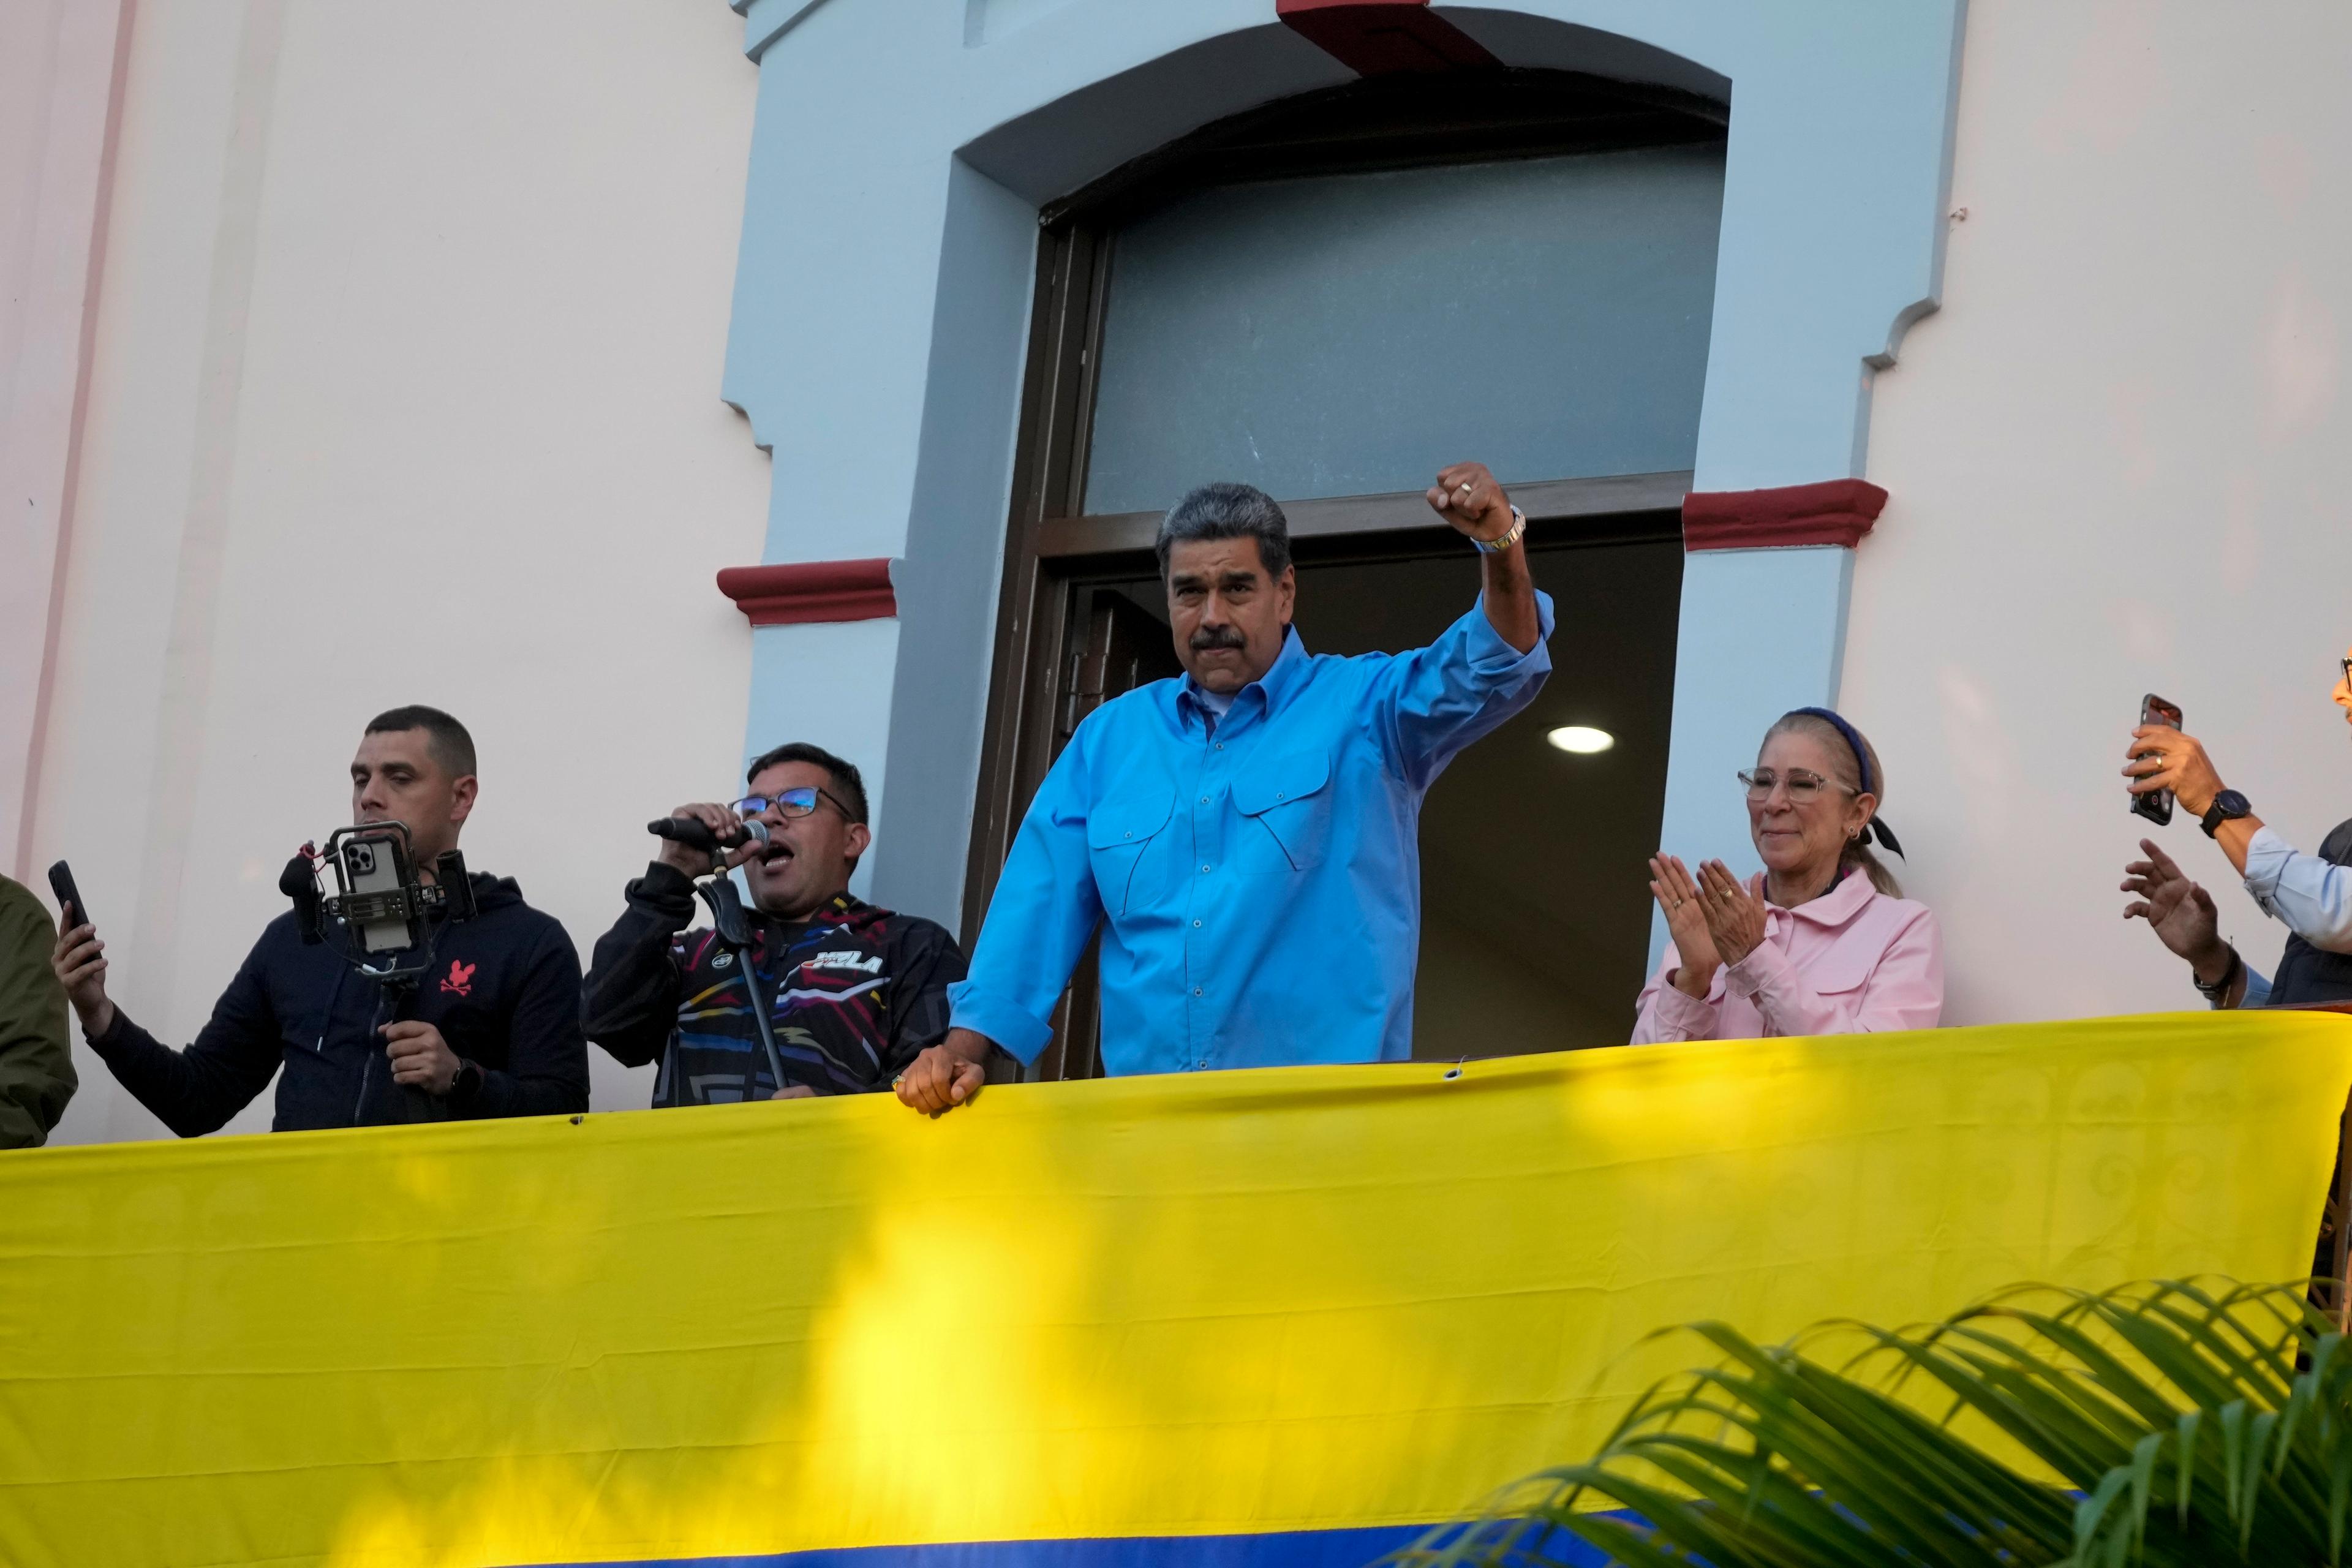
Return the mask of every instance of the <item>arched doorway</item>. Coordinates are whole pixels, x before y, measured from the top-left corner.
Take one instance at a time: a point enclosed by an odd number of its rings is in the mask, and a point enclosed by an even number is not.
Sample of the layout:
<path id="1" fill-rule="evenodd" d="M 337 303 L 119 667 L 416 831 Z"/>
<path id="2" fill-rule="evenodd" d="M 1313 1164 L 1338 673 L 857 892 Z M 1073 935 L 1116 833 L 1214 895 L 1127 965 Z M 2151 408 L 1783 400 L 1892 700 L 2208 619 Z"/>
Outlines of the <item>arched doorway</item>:
<path id="1" fill-rule="evenodd" d="M 1496 70 L 1444 93 L 1417 79 L 1370 79 L 1289 99 L 1217 122 L 1115 170 L 1045 212 L 964 921 L 973 935 L 1019 816 L 1065 738 L 1095 702 L 1174 669 L 1149 547 L 1158 512 L 1202 479 L 1245 479 L 1284 500 L 1299 543 L 1301 633 L 1311 651 L 1354 653 L 1423 643 L 1475 600 L 1475 563 L 1421 503 L 1420 488 L 1441 463 L 1474 456 L 1492 464 L 1531 518 L 1531 561 L 1559 608 L 1553 679 L 1537 706 L 1465 755 L 1433 789 L 1423 808 L 1423 937 L 1415 1053 L 1446 1057 L 1622 1041 L 1649 944 L 1641 858 L 1655 845 L 1665 773 L 1682 558 L 1677 507 L 1691 480 L 1708 346 L 1723 175 L 1725 106 L 1696 95 L 1556 70 Z M 1041 1074 L 1082 1077 L 1093 1065 L 1091 958 L 1066 1003 Z M 1601 756 L 1573 757 L 1544 743 L 1548 731 L 1571 722 L 1609 730 L 1618 744 Z"/>

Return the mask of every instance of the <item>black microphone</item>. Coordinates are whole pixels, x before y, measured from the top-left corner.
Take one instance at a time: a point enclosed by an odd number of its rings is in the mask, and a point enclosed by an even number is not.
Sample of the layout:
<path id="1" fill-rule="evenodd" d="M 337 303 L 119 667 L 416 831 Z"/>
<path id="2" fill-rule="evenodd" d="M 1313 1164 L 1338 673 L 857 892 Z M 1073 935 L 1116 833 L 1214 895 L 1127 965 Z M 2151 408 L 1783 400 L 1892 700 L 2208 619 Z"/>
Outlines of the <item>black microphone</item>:
<path id="1" fill-rule="evenodd" d="M 292 900 L 302 942 L 307 944 L 318 944 L 324 940 L 323 898 L 318 888 L 312 845 L 307 843 L 285 866 L 278 882 L 279 890 Z"/>
<path id="2" fill-rule="evenodd" d="M 647 831 L 656 837 L 708 851 L 739 847 L 748 842 L 756 842 L 763 846 L 769 843 L 771 836 L 766 825 L 756 820 L 748 820 L 723 836 L 717 835 L 698 818 L 670 816 L 649 822 Z"/>

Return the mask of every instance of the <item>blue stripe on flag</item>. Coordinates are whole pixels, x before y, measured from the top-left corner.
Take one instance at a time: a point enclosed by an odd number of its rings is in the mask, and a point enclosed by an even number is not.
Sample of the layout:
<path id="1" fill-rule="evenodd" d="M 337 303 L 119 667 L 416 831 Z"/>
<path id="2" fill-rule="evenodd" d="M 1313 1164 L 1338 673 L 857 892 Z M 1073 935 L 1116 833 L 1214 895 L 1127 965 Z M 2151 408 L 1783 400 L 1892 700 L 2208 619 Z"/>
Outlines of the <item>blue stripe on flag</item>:
<path id="1" fill-rule="evenodd" d="M 1071 1539 L 825 1549 L 772 1554 L 614 1563 L 540 1564 L 533 1568 L 1360 1568 L 1416 1540 L 1431 1527 L 1419 1525 L 1225 1535 Z M 1555 1531 L 1539 1561 L 1570 1568 L 1603 1568 L 1611 1561 L 1604 1553 Z"/>

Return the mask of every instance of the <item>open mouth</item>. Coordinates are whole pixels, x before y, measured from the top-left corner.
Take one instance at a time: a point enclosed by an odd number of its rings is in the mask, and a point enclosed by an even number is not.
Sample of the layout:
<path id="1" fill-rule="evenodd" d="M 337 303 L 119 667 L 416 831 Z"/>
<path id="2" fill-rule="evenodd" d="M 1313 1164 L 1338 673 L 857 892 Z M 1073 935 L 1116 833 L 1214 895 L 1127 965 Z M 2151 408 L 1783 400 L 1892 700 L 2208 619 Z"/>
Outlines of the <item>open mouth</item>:
<path id="1" fill-rule="evenodd" d="M 791 846 L 780 840 L 772 840 L 758 858 L 761 864 L 766 866 L 787 862 L 794 858 L 794 852 Z"/>

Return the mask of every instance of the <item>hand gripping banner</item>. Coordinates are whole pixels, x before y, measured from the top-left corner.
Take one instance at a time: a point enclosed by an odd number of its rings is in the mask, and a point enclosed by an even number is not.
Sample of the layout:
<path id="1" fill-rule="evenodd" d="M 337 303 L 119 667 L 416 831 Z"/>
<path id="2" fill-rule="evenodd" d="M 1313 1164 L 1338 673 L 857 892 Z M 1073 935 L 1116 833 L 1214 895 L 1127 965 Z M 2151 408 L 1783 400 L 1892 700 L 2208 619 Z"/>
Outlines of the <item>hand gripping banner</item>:
<path id="1" fill-rule="evenodd" d="M 1631 1047 L 1467 1063 L 1298 1068 L 997 1089 L 935 1122 L 881 1097 L 0 1154 L 0 1557 L 23 1568 L 184 1568 L 229 1563 L 381 1568 L 711 1561 L 810 1568 L 1360 1563 L 1538 1467 L 1588 1454 L 1634 1394 L 1688 1350 L 1641 1342 L 1658 1327 L 1709 1317 L 1773 1338 L 1829 1316 L 1916 1321 L 2019 1280 L 2094 1287 L 2208 1271 L 2267 1281 L 2305 1273 L 2352 1070 L 2352 1018 L 2247 1012 L 1885 1036 Z"/>

